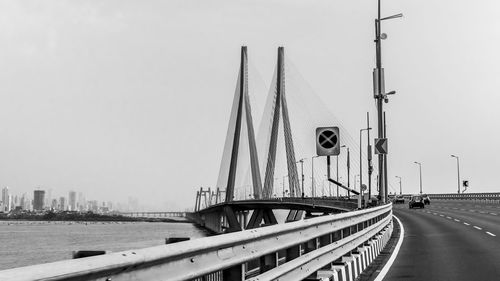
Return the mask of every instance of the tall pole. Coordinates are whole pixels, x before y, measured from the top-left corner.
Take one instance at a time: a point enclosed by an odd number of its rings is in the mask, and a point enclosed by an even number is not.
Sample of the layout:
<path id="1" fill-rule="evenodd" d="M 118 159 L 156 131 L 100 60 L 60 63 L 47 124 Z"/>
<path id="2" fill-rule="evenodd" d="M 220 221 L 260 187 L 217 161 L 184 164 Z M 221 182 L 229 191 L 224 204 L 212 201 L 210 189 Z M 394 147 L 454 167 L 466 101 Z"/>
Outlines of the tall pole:
<path id="1" fill-rule="evenodd" d="M 384 181 L 385 193 L 387 196 L 388 192 L 388 181 L 387 170 L 388 172 L 387 165 L 387 154 L 383 154 L 384 164 Z M 383 115 L 383 130 L 384 138 L 387 138 L 386 129 L 386 114 L 384 110 Z"/>
<path id="2" fill-rule="evenodd" d="M 419 165 L 419 169 L 420 181 L 420 194 L 422 194 L 422 174 L 421 163 L 417 162 L 414 162 L 414 163 Z"/>
<path id="3" fill-rule="evenodd" d="M 376 99 L 377 107 L 378 134 L 378 138 L 385 138 L 383 127 L 383 101 L 388 102 L 387 95 L 395 94 L 395 90 L 385 94 L 384 70 L 382 67 L 381 40 L 386 38 L 385 35 L 381 37 L 381 21 L 396 18 L 402 17 L 402 14 L 399 14 L 383 18 L 381 18 L 381 1 L 378 0 L 377 18 L 375 20 L 375 28 L 376 58 L 376 67 L 373 72 L 374 92 L 374 98 Z M 378 154 L 378 179 L 379 194 L 381 198 L 382 204 L 387 203 L 387 180 L 385 171 L 386 167 L 385 163 L 387 158 L 385 154 Z"/>
<path id="4" fill-rule="evenodd" d="M 289 176 L 288 175 L 284 175 L 286 176 L 283 176 L 283 183 L 282 181 L 283 185 L 283 192 L 282 190 L 283 194 L 283 197 L 285 197 L 285 178 Z"/>
<path id="5" fill-rule="evenodd" d="M 399 179 L 400 191 L 400 195 L 402 195 L 402 178 L 399 176 L 397 176 L 395 177 Z"/>
<path id="6" fill-rule="evenodd" d="M 347 150 L 347 159 L 346 163 L 347 169 L 347 186 L 350 187 L 349 184 L 349 172 L 350 166 L 349 151 L 349 147 L 345 145 L 342 145 L 341 148 L 345 147 Z M 339 188 L 337 185 L 337 196 L 340 196 L 339 192 Z M 350 193 L 348 190 L 348 195 L 350 195 Z M 337 180 L 338 182 L 338 179 Z"/>
<path id="7" fill-rule="evenodd" d="M 459 157 L 455 155 L 452 155 L 450 156 L 456 158 L 457 162 L 457 171 L 458 179 L 457 177 L 458 182 L 457 189 L 457 193 L 460 194 L 460 174 L 459 161 Z"/>
<path id="8" fill-rule="evenodd" d="M 358 202 L 358 207 L 360 207 L 362 190 L 362 132 L 364 131 L 368 131 L 372 129 L 368 127 L 367 128 L 361 129 L 360 128 L 360 133 L 359 156 L 360 162 L 359 160 L 360 166 L 359 164 L 360 172 L 360 186 L 359 184 L 360 190 L 360 194 Z"/>
<path id="9" fill-rule="evenodd" d="M 382 116 L 383 108 L 383 98 L 384 90 L 382 89 L 383 85 L 383 80 L 381 54 L 380 20 L 381 18 L 381 4 L 380 0 L 378 0 L 378 9 L 377 18 L 375 22 L 376 41 L 376 66 L 375 75 L 377 84 L 375 85 L 376 93 L 378 120 L 378 137 L 383 138 Z M 382 203 L 385 204 L 386 200 L 385 187 L 383 179 L 384 170 L 383 172 L 384 162 L 383 164 L 384 159 L 382 154 L 378 154 L 379 184 L 379 191 Z"/>
<path id="10" fill-rule="evenodd" d="M 312 192 L 311 190 L 312 194 L 312 197 L 315 197 L 316 195 L 315 185 L 314 170 L 314 158 L 320 157 L 318 156 L 314 156 L 312 157 L 311 158 L 311 171 L 312 177 L 311 175 L 312 181 L 312 187 L 311 185 Z"/>
<path id="11" fill-rule="evenodd" d="M 338 154 L 336 157 L 336 174 L 337 182 L 339 182 L 339 171 L 338 158 Z M 339 197 L 339 187 L 337 184 L 337 197 Z"/>
<path id="12" fill-rule="evenodd" d="M 347 178 L 348 176 L 347 183 L 349 188 L 348 193 L 348 198 L 350 198 L 350 151 L 348 146 L 347 148 Z"/>
<path id="13" fill-rule="evenodd" d="M 368 162 L 368 200 L 371 200 L 371 176 L 373 171 L 372 162 L 372 153 L 370 141 L 370 130 L 368 130 L 367 135 L 367 140 Z M 367 111 L 367 128 L 370 128 L 369 121 L 369 114 Z"/>
<path id="14" fill-rule="evenodd" d="M 301 180 L 302 188 L 302 198 L 304 198 L 304 180 L 305 180 L 304 176 L 304 172 L 303 167 L 304 159 L 302 159 L 300 160 L 301 166 L 301 170 L 302 182 Z"/>

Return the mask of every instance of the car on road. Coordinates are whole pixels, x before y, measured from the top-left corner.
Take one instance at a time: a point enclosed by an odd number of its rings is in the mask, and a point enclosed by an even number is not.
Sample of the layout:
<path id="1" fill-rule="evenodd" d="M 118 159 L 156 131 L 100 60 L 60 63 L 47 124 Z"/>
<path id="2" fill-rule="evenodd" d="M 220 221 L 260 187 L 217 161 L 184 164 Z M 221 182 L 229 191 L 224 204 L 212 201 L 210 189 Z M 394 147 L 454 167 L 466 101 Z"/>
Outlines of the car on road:
<path id="1" fill-rule="evenodd" d="M 394 199 L 394 204 L 404 204 L 405 202 L 405 200 L 403 196 L 401 195 L 397 195 Z"/>
<path id="2" fill-rule="evenodd" d="M 424 202 L 425 205 L 430 205 L 430 199 L 428 195 L 427 194 L 423 194 L 425 195 L 422 195 Z"/>
<path id="3" fill-rule="evenodd" d="M 409 208 L 411 209 L 417 207 L 424 208 L 425 206 L 423 196 L 419 195 L 413 195 L 410 200 L 409 203 Z"/>

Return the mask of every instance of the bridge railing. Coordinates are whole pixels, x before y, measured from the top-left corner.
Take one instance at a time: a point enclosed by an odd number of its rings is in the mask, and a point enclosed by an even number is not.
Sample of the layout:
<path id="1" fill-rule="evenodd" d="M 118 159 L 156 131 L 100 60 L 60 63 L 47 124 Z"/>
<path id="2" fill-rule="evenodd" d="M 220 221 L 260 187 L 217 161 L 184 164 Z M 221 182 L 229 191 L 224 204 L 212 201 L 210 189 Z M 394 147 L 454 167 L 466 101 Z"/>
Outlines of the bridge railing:
<path id="1" fill-rule="evenodd" d="M 356 211 L 319 217 L 293 222 L 182 242 L 142 249 L 114 253 L 98 256 L 31 266 L 0 271 L 0 280 L 18 281 L 23 280 L 193 280 L 257 280 L 256 275 L 263 280 L 280 278 L 280 280 L 295 280 L 305 278 L 326 265 L 338 259 L 362 245 L 392 223 L 392 204 Z"/>

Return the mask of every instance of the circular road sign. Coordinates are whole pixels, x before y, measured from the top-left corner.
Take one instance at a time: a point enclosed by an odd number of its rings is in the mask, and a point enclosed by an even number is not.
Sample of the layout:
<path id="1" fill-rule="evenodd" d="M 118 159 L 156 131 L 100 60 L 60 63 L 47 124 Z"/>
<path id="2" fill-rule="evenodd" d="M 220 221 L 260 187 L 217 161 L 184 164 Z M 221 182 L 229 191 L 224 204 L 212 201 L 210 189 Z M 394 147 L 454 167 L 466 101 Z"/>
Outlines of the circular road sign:
<path id="1" fill-rule="evenodd" d="M 325 130 L 319 134 L 318 140 L 320 145 L 324 148 L 326 149 L 330 149 L 334 148 L 337 143 L 338 139 L 337 136 L 334 131 L 330 130 Z"/>

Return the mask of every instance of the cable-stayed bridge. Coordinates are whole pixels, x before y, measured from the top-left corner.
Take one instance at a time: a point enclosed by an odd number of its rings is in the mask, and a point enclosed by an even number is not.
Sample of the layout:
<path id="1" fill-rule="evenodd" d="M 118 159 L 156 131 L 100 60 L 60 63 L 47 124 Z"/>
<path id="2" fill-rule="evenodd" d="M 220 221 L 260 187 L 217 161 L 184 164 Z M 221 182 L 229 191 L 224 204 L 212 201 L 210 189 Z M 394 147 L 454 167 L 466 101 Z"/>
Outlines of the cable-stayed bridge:
<path id="1" fill-rule="evenodd" d="M 394 206 L 390 203 L 370 202 L 371 196 L 363 197 L 362 205 L 348 195 L 359 193 L 360 186 L 355 187 L 349 169 L 355 170 L 368 159 L 362 153 L 358 162 L 347 153 L 359 154 L 357 144 L 337 119 L 331 116 L 314 94 L 303 98 L 304 89 L 311 95 L 310 89 L 291 77 L 300 78 L 297 72 L 287 66 L 283 48 L 278 49 L 277 65 L 258 132 L 254 130 L 250 77 L 247 50 L 244 46 L 241 51 L 241 63 L 217 185 L 214 189 L 200 189 L 197 193 L 194 213 L 168 213 L 174 216 L 185 216 L 219 235 L 150 248 L 111 253 L 84 258 L 12 269 L 0 271 L 0 280 L 244 280 L 496 280 L 500 272 L 500 268 L 496 262 L 499 258 L 500 193 L 450 194 L 430 194 L 431 204 L 420 210 L 407 209 L 406 205 Z M 345 164 L 345 170 L 334 164 L 334 173 L 314 155 L 314 127 L 337 125 L 346 148 L 335 160 Z M 311 181 L 308 189 L 303 167 L 310 160 Z M 336 185 L 325 188 L 319 183 L 324 179 Z M 168 214 L 143 212 L 137 216 Z"/>

